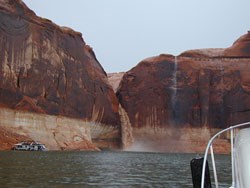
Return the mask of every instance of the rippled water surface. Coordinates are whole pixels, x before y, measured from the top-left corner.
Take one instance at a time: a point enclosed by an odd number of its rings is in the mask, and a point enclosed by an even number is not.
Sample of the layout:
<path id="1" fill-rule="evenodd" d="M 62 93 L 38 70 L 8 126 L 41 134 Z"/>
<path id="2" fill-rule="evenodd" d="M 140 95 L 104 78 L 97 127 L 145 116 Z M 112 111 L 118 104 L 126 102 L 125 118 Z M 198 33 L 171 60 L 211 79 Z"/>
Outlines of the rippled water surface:
<path id="1" fill-rule="evenodd" d="M 33 152 L 0 152 L 0 188 L 8 187 L 12 188 L 17 187 L 54 187 L 58 188 L 63 187 L 112 187 L 184 187 L 192 187 L 190 167 L 190 160 L 196 155 L 188 154 L 175 154 L 153 153 L 119 152 Z M 230 187 L 230 156 L 225 155 L 216 156 L 217 162 L 217 167 L 220 172 L 218 176 L 224 178 L 219 178 L 222 187 Z"/>

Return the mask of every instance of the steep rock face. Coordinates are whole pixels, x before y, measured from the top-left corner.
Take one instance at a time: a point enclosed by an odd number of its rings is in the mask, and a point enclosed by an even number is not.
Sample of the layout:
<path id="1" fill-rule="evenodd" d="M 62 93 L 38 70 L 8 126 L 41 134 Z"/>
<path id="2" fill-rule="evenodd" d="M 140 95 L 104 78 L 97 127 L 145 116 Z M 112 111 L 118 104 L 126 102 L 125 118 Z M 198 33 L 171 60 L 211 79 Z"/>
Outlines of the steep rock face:
<path id="1" fill-rule="evenodd" d="M 108 73 L 108 76 L 107 74 L 109 82 L 115 92 L 117 91 L 119 85 L 122 78 L 125 73 L 124 72 L 121 72 L 117 73 Z"/>
<path id="2" fill-rule="evenodd" d="M 196 151 L 194 143 L 205 141 L 218 130 L 232 124 L 248 121 L 250 116 L 250 78 L 249 74 L 250 68 L 250 61 L 248 49 L 250 33 L 248 33 L 235 42 L 232 47 L 225 49 L 213 49 L 193 50 L 185 52 L 179 56 L 175 57 L 170 55 L 162 55 L 144 60 L 124 75 L 117 93 L 119 100 L 129 117 L 133 128 L 135 143 L 143 143 L 145 148 L 151 144 L 149 150 L 159 148 L 163 151 L 173 151 L 169 146 L 173 145 L 174 139 L 178 145 L 184 146 L 174 151 L 184 151 L 188 143 L 192 148 L 190 152 Z M 191 130 L 193 132 L 191 137 L 184 136 Z M 208 131 L 208 134 L 201 133 Z"/>
<path id="3" fill-rule="evenodd" d="M 21 0 L 0 0 L 0 107 L 5 107 L 9 108 L 53 115 L 60 115 L 72 118 L 77 118 L 89 121 L 93 121 L 107 126 L 116 127 L 118 133 L 112 136 L 117 144 L 120 144 L 120 129 L 119 105 L 116 97 L 111 87 L 108 83 L 106 74 L 96 58 L 93 51 L 83 40 L 81 34 L 68 28 L 58 26 L 46 19 L 39 18 L 30 10 L 26 6 Z"/>

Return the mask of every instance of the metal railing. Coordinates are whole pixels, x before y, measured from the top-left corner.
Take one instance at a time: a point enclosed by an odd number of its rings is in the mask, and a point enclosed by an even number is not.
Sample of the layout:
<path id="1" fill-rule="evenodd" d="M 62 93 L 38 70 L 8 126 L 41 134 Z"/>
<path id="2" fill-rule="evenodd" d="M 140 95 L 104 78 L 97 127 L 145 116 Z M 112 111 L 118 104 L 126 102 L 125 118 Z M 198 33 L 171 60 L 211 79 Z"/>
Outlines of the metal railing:
<path id="1" fill-rule="evenodd" d="M 235 184 L 234 167 L 234 154 L 233 150 L 234 146 L 234 129 L 246 126 L 246 125 L 250 125 L 250 122 L 245 122 L 247 123 L 236 124 L 238 125 L 230 126 L 230 127 L 223 130 L 222 130 L 213 136 L 209 141 L 206 148 L 204 156 L 203 166 L 202 171 L 201 188 L 204 188 L 205 178 L 205 171 L 207 158 L 209 150 L 210 149 L 211 158 L 213 169 L 214 179 L 216 188 L 218 188 L 218 182 L 216 169 L 213 150 L 212 144 L 215 139 L 216 138 L 221 134 L 230 130 L 231 137 L 230 135 L 231 143 L 231 157 L 232 175 L 232 186 L 229 188 L 235 188 Z"/>

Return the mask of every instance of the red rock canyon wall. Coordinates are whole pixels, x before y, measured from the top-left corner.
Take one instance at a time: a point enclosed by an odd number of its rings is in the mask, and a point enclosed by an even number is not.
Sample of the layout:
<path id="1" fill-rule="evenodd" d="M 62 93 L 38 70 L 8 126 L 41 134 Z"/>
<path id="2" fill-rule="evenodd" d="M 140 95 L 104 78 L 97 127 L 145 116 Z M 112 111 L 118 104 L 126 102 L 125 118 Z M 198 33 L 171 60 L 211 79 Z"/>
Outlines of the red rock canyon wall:
<path id="1" fill-rule="evenodd" d="M 38 139 L 48 145 L 49 149 L 84 149 L 98 150 L 98 148 L 127 148 L 138 151 L 189 152 L 203 152 L 207 140 L 216 132 L 232 124 L 248 121 L 250 116 L 250 33 L 243 35 L 230 47 L 225 49 L 211 49 L 189 50 L 176 57 L 164 54 L 144 60 L 131 70 L 125 73 L 107 75 L 96 58 L 92 49 L 84 41 L 81 34 L 65 27 L 60 27 L 49 20 L 38 17 L 20 0 L 0 0 L 0 137 L 5 149 L 15 142 L 23 138 Z M 226 153 L 229 148 L 228 135 L 222 135 L 214 149 Z"/>
<path id="2" fill-rule="evenodd" d="M 128 114 L 132 126 L 135 143 L 134 147 L 138 150 L 140 146 L 146 150 L 182 152 L 182 151 L 197 152 L 204 150 L 204 145 L 210 136 L 220 129 L 233 124 L 249 121 L 250 113 L 250 78 L 249 74 L 250 70 L 250 33 L 247 33 L 234 43 L 232 47 L 225 49 L 213 49 L 191 50 L 183 53 L 176 57 L 169 55 L 162 55 L 150 58 L 144 60 L 124 75 L 117 92 L 120 103 Z M 225 146 L 219 150 L 223 151 L 229 146 Z M 199 150 L 197 143 L 202 145 Z M 187 147 L 191 148 L 189 151 Z"/>
<path id="3" fill-rule="evenodd" d="M 92 122 L 117 129 L 116 133 L 113 132 L 105 141 L 112 143 L 113 146 L 120 147 L 121 143 L 121 124 L 119 114 L 119 104 L 114 92 L 108 82 L 107 75 L 96 58 L 92 49 L 83 41 L 81 33 L 76 32 L 68 28 L 58 26 L 49 20 L 38 17 L 30 10 L 26 6 L 21 0 L 0 0 L 0 107 L 9 108 L 16 110 L 26 111 L 58 116 L 64 116 Z M 100 139 L 97 136 L 94 142 L 102 145 L 104 138 Z M 71 124 L 67 126 L 75 126 Z"/>

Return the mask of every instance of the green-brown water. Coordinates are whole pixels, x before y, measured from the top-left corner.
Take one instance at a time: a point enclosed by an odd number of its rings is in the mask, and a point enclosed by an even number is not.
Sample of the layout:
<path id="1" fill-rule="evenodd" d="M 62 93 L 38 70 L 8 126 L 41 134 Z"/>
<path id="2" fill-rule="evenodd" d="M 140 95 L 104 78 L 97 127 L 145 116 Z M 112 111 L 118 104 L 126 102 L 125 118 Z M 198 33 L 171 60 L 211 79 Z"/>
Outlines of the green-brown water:
<path id="1" fill-rule="evenodd" d="M 6 152 L 0 152 L 0 188 L 14 188 L 25 187 L 35 188 L 39 187 L 43 188 L 52 187 L 58 188 L 99 187 L 166 187 L 170 188 L 174 187 L 187 188 L 192 186 L 190 167 L 190 160 L 196 155 L 192 154 L 176 154 L 154 153 L 120 152 L 113 152 L 109 151 L 105 152 L 25 152 L 10 151 Z M 226 155 L 218 155 L 216 158 L 220 187 L 229 187 L 231 179 L 230 174 L 230 156 Z"/>

